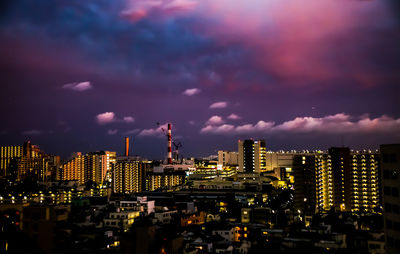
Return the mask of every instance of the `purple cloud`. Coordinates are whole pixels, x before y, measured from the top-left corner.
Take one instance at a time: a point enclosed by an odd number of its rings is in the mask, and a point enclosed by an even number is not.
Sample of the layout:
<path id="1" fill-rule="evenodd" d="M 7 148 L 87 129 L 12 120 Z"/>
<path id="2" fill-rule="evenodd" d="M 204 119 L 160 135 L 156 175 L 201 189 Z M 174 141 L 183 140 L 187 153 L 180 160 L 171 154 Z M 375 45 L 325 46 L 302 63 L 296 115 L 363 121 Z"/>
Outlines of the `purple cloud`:
<path id="1" fill-rule="evenodd" d="M 113 123 L 123 122 L 124 123 L 133 123 L 135 120 L 135 118 L 131 116 L 127 116 L 120 119 L 117 118 L 114 112 L 107 112 L 99 114 L 96 117 L 97 123 L 101 125 Z"/>
<path id="2" fill-rule="evenodd" d="M 200 93 L 201 90 L 197 88 L 193 88 L 191 89 L 186 89 L 183 93 L 184 95 L 191 96 L 195 95 Z"/>
<path id="3" fill-rule="evenodd" d="M 175 16 L 185 12 L 193 9 L 197 4 L 195 1 L 189 0 L 128 0 L 127 7 L 121 12 L 121 16 L 133 22 L 137 22 L 141 20 L 150 16 L 157 16 L 157 18 L 163 18 L 171 16 Z"/>
<path id="4" fill-rule="evenodd" d="M 228 104 L 227 102 L 223 101 L 219 102 L 216 102 L 210 105 L 209 108 L 212 109 L 226 108 Z"/>
<path id="5" fill-rule="evenodd" d="M 318 118 L 312 117 L 296 117 L 295 119 L 278 124 L 271 122 L 260 121 L 256 124 L 247 124 L 238 126 L 230 125 L 214 126 L 209 124 L 202 128 L 200 132 L 203 133 L 231 135 L 257 133 L 275 133 L 279 132 L 288 133 L 319 133 L 330 134 L 353 133 L 383 133 L 400 134 L 400 119 L 395 119 L 384 115 L 380 117 L 372 119 L 367 116 L 363 116 L 355 120 L 355 118 L 343 113 Z"/>
<path id="6" fill-rule="evenodd" d="M 214 126 L 223 124 L 224 123 L 224 119 L 223 121 L 222 117 L 215 115 L 211 117 L 210 118 L 206 123 L 206 125 L 210 125 Z"/>
<path id="7" fill-rule="evenodd" d="M 133 123 L 135 120 L 135 118 L 130 116 L 127 116 L 123 118 L 123 122 L 129 123 Z"/>
<path id="8" fill-rule="evenodd" d="M 168 126 L 168 124 L 166 123 L 157 128 L 153 128 L 147 129 L 142 130 L 138 135 L 139 136 L 162 136 L 164 135 L 164 131 L 167 130 Z"/>
<path id="9" fill-rule="evenodd" d="M 107 134 L 110 135 L 115 135 L 119 132 L 118 131 L 117 129 L 111 129 L 107 131 Z"/>
<path id="10" fill-rule="evenodd" d="M 76 82 L 63 85 L 63 88 L 75 91 L 82 92 L 93 88 L 93 87 L 89 81 L 84 81 L 86 82 Z"/>
<path id="11" fill-rule="evenodd" d="M 237 120 L 241 119 L 241 117 L 233 113 L 231 114 L 226 118 L 233 120 Z"/>
<path id="12" fill-rule="evenodd" d="M 116 121 L 115 113 L 113 112 L 107 112 L 99 114 L 96 117 L 97 123 L 101 125 L 108 124 L 112 123 Z"/>
<path id="13" fill-rule="evenodd" d="M 207 125 L 206 127 L 202 128 L 200 132 L 203 133 L 221 134 L 235 134 L 235 126 L 228 124 L 222 124 L 224 125 L 217 126 Z"/>

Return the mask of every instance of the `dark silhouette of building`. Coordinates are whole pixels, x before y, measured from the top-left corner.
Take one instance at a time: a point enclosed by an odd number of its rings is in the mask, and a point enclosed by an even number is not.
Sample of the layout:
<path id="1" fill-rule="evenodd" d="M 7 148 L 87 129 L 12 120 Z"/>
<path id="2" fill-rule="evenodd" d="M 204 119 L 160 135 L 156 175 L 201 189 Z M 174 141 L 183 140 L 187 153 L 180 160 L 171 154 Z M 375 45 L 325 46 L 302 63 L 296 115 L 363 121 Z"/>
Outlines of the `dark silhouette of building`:
<path id="1" fill-rule="evenodd" d="M 60 229 L 60 224 L 67 221 L 68 218 L 69 208 L 68 206 L 35 206 L 31 205 L 23 209 L 22 224 L 22 230 L 33 242 L 36 245 L 45 253 L 55 253 L 58 246 L 58 241 L 62 241 L 64 239 L 58 239 L 57 236 L 59 235 L 56 230 Z"/>
<path id="2" fill-rule="evenodd" d="M 238 157 L 239 171 L 244 172 L 261 172 L 266 171 L 266 144 L 264 140 L 253 140 L 238 140 Z"/>
<path id="3" fill-rule="evenodd" d="M 380 148 L 383 190 L 384 214 L 385 242 L 386 240 L 386 253 L 391 254 L 400 253 L 400 144 L 389 144 L 387 145 L 381 145 Z"/>
<path id="4" fill-rule="evenodd" d="M 317 205 L 316 200 L 316 170 L 315 165 L 316 161 L 315 159 L 315 155 L 295 155 L 293 159 L 293 164 L 294 186 L 295 191 L 294 194 L 294 207 L 296 211 L 300 211 L 301 214 L 314 214 L 316 210 Z"/>

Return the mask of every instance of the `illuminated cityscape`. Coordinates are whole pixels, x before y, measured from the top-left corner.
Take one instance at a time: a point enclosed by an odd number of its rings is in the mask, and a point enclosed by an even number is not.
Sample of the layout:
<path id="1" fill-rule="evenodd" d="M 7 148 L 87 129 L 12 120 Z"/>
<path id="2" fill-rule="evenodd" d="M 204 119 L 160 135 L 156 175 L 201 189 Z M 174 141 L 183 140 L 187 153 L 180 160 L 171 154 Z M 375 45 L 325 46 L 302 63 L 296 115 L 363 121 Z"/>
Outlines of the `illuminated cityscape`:
<path id="1" fill-rule="evenodd" d="M 400 151 L 400 145 L 383 145 L 377 150 L 351 150 L 345 147 L 333 147 L 325 151 L 269 151 L 264 140 L 238 140 L 238 151 L 219 150 L 216 155 L 205 158 L 176 158 L 169 160 L 172 133 L 168 132 L 166 146 L 166 160 L 150 160 L 130 155 L 129 138 L 125 138 L 123 157 L 112 151 L 100 151 L 84 154 L 77 152 L 65 160 L 49 160 L 52 156 L 47 155 L 37 146 L 28 141 L 21 146 L 2 146 L 3 173 L 1 177 L 2 186 L 0 200 L 3 232 L 14 232 L 18 237 L 9 235 L 2 240 L 2 251 L 30 252 L 17 244 L 19 237 L 26 237 L 38 252 L 47 253 L 71 252 L 80 247 L 82 252 L 183 253 L 198 253 L 272 251 L 310 250 L 316 252 L 345 252 L 351 250 L 369 253 L 396 253 L 396 245 L 399 208 L 397 178 L 397 161 Z M 65 246 L 61 252 L 57 246 Z"/>
<path id="2" fill-rule="evenodd" d="M 94 1 L 66 0 L 52 1 L 5 0 L 0 2 L 0 72 L 2 77 L 0 99 L 0 253 L 11 254 L 129 253 L 146 254 L 217 254 L 290 253 L 399 254 L 400 247 L 400 0 L 245 0 L 130 0 Z"/>

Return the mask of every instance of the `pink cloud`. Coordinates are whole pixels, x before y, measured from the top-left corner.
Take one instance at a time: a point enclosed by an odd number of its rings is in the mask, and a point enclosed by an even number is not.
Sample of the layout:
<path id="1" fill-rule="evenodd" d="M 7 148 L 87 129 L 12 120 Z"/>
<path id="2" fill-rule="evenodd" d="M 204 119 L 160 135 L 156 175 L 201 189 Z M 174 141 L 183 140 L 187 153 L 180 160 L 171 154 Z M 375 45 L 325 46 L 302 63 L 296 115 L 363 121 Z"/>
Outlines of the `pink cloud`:
<path id="1" fill-rule="evenodd" d="M 75 91 L 82 92 L 87 90 L 92 89 L 93 85 L 92 87 L 91 82 L 87 81 L 83 82 L 76 82 L 63 85 L 63 88 Z"/>
<path id="2" fill-rule="evenodd" d="M 295 119 L 278 124 L 271 122 L 260 121 L 256 124 L 248 124 L 237 126 L 229 125 L 229 128 L 218 128 L 222 126 L 207 125 L 201 129 L 200 133 L 220 134 L 233 135 L 251 133 L 265 133 L 269 134 L 274 133 L 313 133 L 330 134 L 359 133 L 383 133 L 400 134 L 400 119 L 395 119 L 385 115 L 372 119 L 366 115 L 358 118 L 342 113 L 318 118 L 312 117 L 296 117 Z"/>
<path id="3" fill-rule="evenodd" d="M 226 103 L 228 102 L 222 101 L 220 102 L 216 102 L 210 105 L 209 108 L 212 109 L 226 108 L 228 104 Z"/>
<path id="4" fill-rule="evenodd" d="M 197 88 L 193 88 L 191 89 L 186 89 L 183 93 L 184 95 L 191 96 L 195 95 L 200 93 L 201 90 Z"/>
<path id="5" fill-rule="evenodd" d="M 206 123 L 206 125 L 213 125 L 211 126 L 220 125 L 224 123 L 224 122 L 222 118 L 222 117 L 215 115 L 211 117 L 210 118 Z"/>
<path id="6" fill-rule="evenodd" d="M 156 18 L 165 18 L 171 16 L 176 16 L 187 12 L 194 9 L 198 3 L 192 0 L 128 0 L 126 8 L 121 12 L 121 16 L 130 20 L 133 22 L 136 22 L 145 18 L 152 16 Z"/>
<path id="7" fill-rule="evenodd" d="M 232 113 L 233 114 L 231 114 L 226 118 L 233 120 L 237 120 L 241 119 L 241 117 L 237 115 Z"/>
<path id="8" fill-rule="evenodd" d="M 126 116 L 121 119 L 118 119 L 115 114 L 114 112 L 107 112 L 96 115 L 96 119 L 97 123 L 101 125 L 113 123 L 133 123 L 135 120 L 135 118 L 131 116 Z"/>
<path id="9" fill-rule="evenodd" d="M 128 116 L 124 117 L 122 121 L 126 123 L 133 123 L 135 120 L 135 118 L 131 116 Z"/>
<path id="10" fill-rule="evenodd" d="M 164 133 L 167 129 L 168 127 L 166 122 L 165 124 L 158 126 L 160 127 L 155 128 L 145 129 L 139 132 L 138 136 L 160 136 L 158 137 L 164 136 Z"/>
<path id="11" fill-rule="evenodd" d="M 116 121 L 115 113 L 113 112 L 106 112 L 104 113 L 98 114 L 96 117 L 97 123 L 101 125 L 108 124 Z"/>
<path id="12" fill-rule="evenodd" d="M 378 28 L 375 17 L 380 19 L 380 24 L 389 24 L 391 15 L 386 4 L 382 1 L 357 1 L 305 0 L 301 1 L 295 0 L 280 1 L 276 0 L 252 0 L 242 1 L 220 0 L 204 0 L 199 2 L 196 14 L 207 20 L 213 20 L 212 26 L 205 26 L 197 25 L 196 29 L 213 38 L 222 45 L 241 44 L 253 52 L 252 61 L 261 69 L 279 79 L 291 83 L 298 83 L 309 84 L 309 81 L 320 82 L 344 78 L 349 79 L 364 86 L 373 86 L 386 77 L 388 73 L 381 73 L 375 69 L 371 70 L 367 63 L 371 62 L 368 58 L 370 42 L 364 38 L 369 38 L 371 29 L 385 29 L 384 27 Z"/>
<path id="13" fill-rule="evenodd" d="M 224 124 L 219 126 L 215 126 L 207 125 L 206 127 L 202 128 L 200 132 L 203 133 L 223 134 L 228 134 L 232 133 L 233 134 L 235 127 L 232 125 L 226 124 Z"/>

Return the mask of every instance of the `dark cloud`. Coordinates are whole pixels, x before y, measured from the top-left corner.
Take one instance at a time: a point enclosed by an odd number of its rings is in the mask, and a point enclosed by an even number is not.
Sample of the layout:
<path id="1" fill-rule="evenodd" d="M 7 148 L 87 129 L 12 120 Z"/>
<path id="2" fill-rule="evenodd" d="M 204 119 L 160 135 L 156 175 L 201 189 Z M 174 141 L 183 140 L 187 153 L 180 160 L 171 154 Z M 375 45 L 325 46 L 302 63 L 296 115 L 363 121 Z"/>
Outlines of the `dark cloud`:
<path id="1" fill-rule="evenodd" d="M 76 150 L 87 151 L 105 148 L 122 151 L 121 136 L 107 134 L 129 134 L 138 139 L 135 148 L 138 153 L 162 158 L 165 142 L 156 123 L 174 122 L 174 134 L 182 136 L 187 155 L 212 153 L 217 144 L 226 149 L 235 141 L 217 137 L 206 138 L 199 134 L 204 123 L 216 114 L 226 121 L 217 126 L 221 132 L 240 126 L 255 128 L 258 121 L 284 123 L 305 115 L 316 119 L 342 112 L 352 115 L 370 114 L 372 120 L 388 114 L 392 119 L 400 118 L 400 98 L 398 70 L 400 66 L 398 7 L 398 1 L 355 1 L 341 2 L 305 0 L 301 2 L 291 0 L 286 2 L 253 0 L 241 2 L 205 0 L 201 1 L 145 1 L 109 0 L 86 1 L 75 0 L 41 1 L 17 0 L 0 2 L 0 37 L 0 63 L 3 87 L 0 97 L 0 114 L 7 119 L 0 127 L 8 133 L 0 136 L 1 143 L 21 143 L 21 133 L 27 130 L 53 130 L 57 140 L 48 138 L 44 135 L 35 135 L 36 142 L 64 155 Z M 308 145 L 324 145 L 333 140 L 330 132 L 317 139 L 289 135 L 282 137 L 264 133 L 266 137 L 277 144 L 294 143 Z M 88 79 L 96 88 L 83 93 L 74 93 L 60 88 L 65 84 Z M 376 145 L 385 140 L 381 134 L 371 135 L 367 133 L 363 137 L 353 138 L 351 145 L 366 140 Z M 103 112 L 115 114 L 106 126 L 97 124 L 95 117 Z M 209 106 L 216 102 L 224 102 L 230 106 L 211 110 Z M 183 96 L 182 91 L 187 91 L 197 96 Z M 241 117 L 232 121 L 232 112 Z"/>

